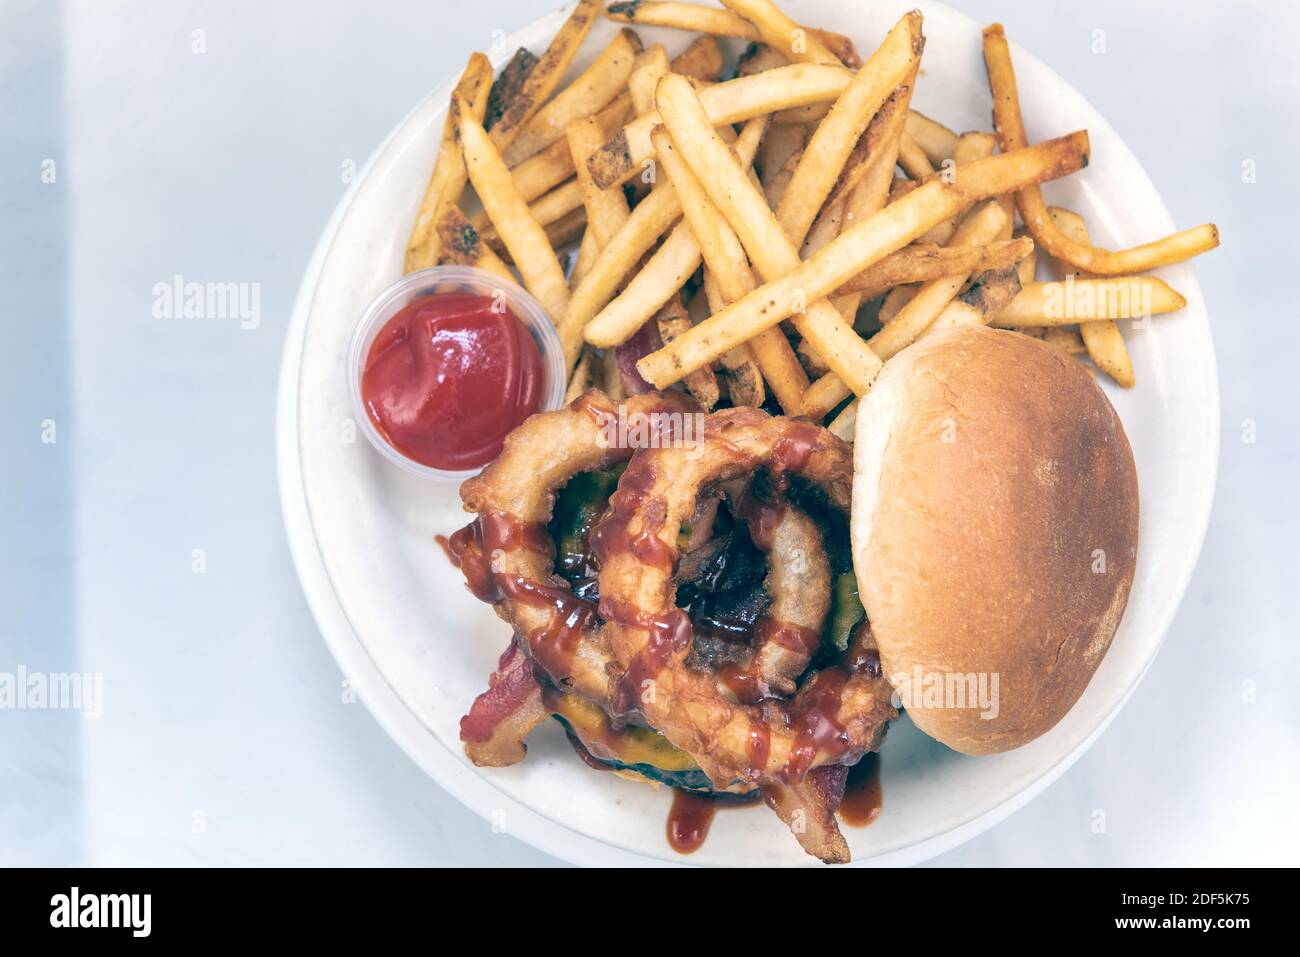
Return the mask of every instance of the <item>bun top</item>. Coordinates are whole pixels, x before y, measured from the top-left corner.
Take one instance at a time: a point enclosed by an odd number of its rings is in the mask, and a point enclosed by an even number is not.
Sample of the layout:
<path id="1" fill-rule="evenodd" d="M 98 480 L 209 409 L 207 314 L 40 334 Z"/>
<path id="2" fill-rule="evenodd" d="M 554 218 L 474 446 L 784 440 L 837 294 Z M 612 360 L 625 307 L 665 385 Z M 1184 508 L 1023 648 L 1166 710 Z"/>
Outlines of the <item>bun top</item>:
<path id="1" fill-rule="evenodd" d="M 1133 456 L 1119 418 L 1089 372 L 1065 353 L 1030 336 L 978 326 L 964 326 L 927 336 L 889 361 L 858 409 L 851 527 L 854 564 L 863 601 L 888 677 L 917 727 L 965 754 L 995 753 L 1022 745 L 1052 728 L 1078 699 L 1107 650 L 1124 610 L 1134 575 L 1138 532 L 1138 488 Z"/>

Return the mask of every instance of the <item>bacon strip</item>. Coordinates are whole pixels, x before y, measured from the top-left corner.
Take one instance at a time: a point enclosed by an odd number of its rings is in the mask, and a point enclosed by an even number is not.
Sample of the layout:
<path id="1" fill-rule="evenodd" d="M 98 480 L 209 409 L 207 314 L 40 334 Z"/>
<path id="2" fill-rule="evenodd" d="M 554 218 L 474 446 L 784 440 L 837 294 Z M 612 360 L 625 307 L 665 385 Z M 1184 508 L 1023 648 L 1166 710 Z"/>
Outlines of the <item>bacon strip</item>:
<path id="1" fill-rule="evenodd" d="M 512 641 L 499 660 L 496 671 L 489 677 L 489 688 L 476 698 L 469 712 L 460 721 L 460 734 L 468 757 L 477 766 L 500 767 L 512 765 L 522 760 L 526 753 L 524 741 L 529 733 L 550 714 L 542 700 L 542 690 L 535 675 L 532 663 L 520 649 L 517 641 Z"/>
<path id="2" fill-rule="evenodd" d="M 838 826 L 835 814 L 844 794 L 849 768 L 844 765 L 825 765 L 814 769 L 799 784 L 787 784 L 776 781 L 763 786 L 764 800 L 789 828 L 805 851 L 826 863 L 848 863 L 850 859 L 849 847 Z"/>

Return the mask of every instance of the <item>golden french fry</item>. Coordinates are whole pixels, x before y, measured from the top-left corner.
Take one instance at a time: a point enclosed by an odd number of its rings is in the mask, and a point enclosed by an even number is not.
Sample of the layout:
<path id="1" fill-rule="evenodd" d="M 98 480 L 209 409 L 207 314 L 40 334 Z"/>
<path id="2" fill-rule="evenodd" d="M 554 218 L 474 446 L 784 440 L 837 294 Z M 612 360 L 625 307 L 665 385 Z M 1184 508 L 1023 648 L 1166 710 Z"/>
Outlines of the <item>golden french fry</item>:
<path id="1" fill-rule="evenodd" d="M 574 165 L 566 140 L 562 138 L 512 168 L 512 175 L 519 191 L 526 201 L 531 202 L 574 175 Z M 701 80 L 714 80 L 720 73 L 723 65 L 722 52 L 714 37 L 700 37 L 669 64 L 673 71 Z M 621 129 L 633 116 L 633 100 L 629 91 L 620 94 L 595 115 L 602 132 L 602 142 L 607 140 Z"/>
<path id="2" fill-rule="evenodd" d="M 703 88 L 698 94 L 713 127 L 737 123 L 792 106 L 835 100 L 853 79 L 854 74 L 843 67 L 813 64 L 797 64 L 742 77 Z M 605 143 L 589 162 L 593 178 L 602 188 L 609 188 L 627 181 L 641 171 L 654 154 L 649 133 L 663 121 L 656 111 L 634 119 Z"/>
<path id="3" fill-rule="evenodd" d="M 680 29 L 716 36 L 732 37 L 753 42 L 761 41 L 762 36 L 757 27 L 745 17 L 731 11 L 698 4 L 665 0 L 632 0 L 632 2 L 612 3 L 606 9 L 606 16 L 613 21 Z M 818 29 L 809 29 L 813 34 L 847 66 L 858 68 L 852 43 L 846 36 Z"/>
<path id="4" fill-rule="evenodd" d="M 1186 299 L 1159 278 L 1145 276 L 1105 277 L 1077 279 L 1069 275 L 1064 281 L 1030 283 L 993 319 L 996 325 L 1005 327 L 1066 325 L 1103 320 L 1136 319 L 1177 311 L 1186 305 Z"/>
<path id="5" fill-rule="evenodd" d="M 1038 254 L 1036 244 L 1030 251 L 1028 255 L 1021 259 L 1019 265 L 1019 277 L 1022 285 L 1035 281 L 1037 269 Z M 1015 239 L 1028 238 L 1028 231 L 1021 227 L 1014 231 Z"/>
<path id="6" fill-rule="evenodd" d="M 701 262 L 701 247 L 688 219 L 678 224 L 654 254 L 627 284 L 623 291 L 586 324 L 583 335 L 588 343 L 602 347 L 612 347 L 629 339 L 670 299 L 699 267 Z M 746 166 L 751 162 L 766 126 L 766 118 L 749 121 L 735 145 Z M 689 201 L 678 193 L 678 207 L 683 210 L 689 205 Z M 678 179 L 669 175 L 669 182 L 675 189 Z"/>
<path id="7" fill-rule="evenodd" d="M 490 135 L 497 151 L 504 151 L 549 98 L 569 69 L 599 10 L 601 0 L 578 0 L 576 7 L 533 67 L 528 72 L 518 89 L 506 104 L 502 114 L 493 125 Z"/>
<path id="8" fill-rule="evenodd" d="M 593 231 L 585 228 L 582 238 L 569 278 L 570 289 L 576 289 L 579 284 L 589 271 L 600 251 L 600 245 Z"/>
<path id="9" fill-rule="evenodd" d="M 1157 241 L 1120 251 L 1107 250 L 1071 240 L 1052 221 L 1038 185 L 1030 185 L 1016 192 L 1016 203 L 1022 219 L 1038 244 L 1045 252 L 1081 270 L 1104 276 L 1114 276 L 1140 272 L 1185 260 L 1219 246 L 1219 236 L 1216 225 L 1208 224 L 1173 234 Z M 984 30 L 984 55 L 993 99 L 995 124 L 1003 152 L 1023 148 L 1028 142 L 1021 115 L 1016 80 L 1009 49 L 1002 26 L 994 23 Z"/>
<path id="10" fill-rule="evenodd" d="M 843 169 L 823 205 L 823 213 L 850 195 L 869 174 L 877 184 L 866 196 L 881 192 L 879 204 L 883 205 L 897 160 L 905 118 L 915 76 L 893 91 L 875 115 L 851 151 Z"/>
<path id="11" fill-rule="evenodd" d="M 760 192 L 714 129 L 700 98 L 685 79 L 670 74 L 661 80 L 655 100 L 677 148 L 709 196 L 738 235 L 758 273 L 768 280 L 787 274 L 799 264 L 799 255 Z M 787 314 L 800 313 L 794 320 L 800 334 L 811 341 L 830 369 L 864 392 L 881 364 L 847 322 L 818 294 L 805 309 L 801 298 Z M 664 349 L 641 360 L 642 364 L 687 340 L 710 343 L 712 336 L 704 330 L 715 325 L 711 318 Z M 756 326 L 695 364 L 696 368 L 779 321 L 786 316 Z M 654 384 L 659 388 L 694 369 L 685 369 L 669 380 L 660 369 Z M 651 360 L 641 374 L 656 364 Z"/>
<path id="12" fill-rule="evenodd" d="M 768 131 L 763 142 L 758 163 L 760 167 L 760 180 L 765 188 L 782 168 L 791 155 L 805 147 L 807 128 L 796 125 L 786 125 L 778 127 L 774 125 Z"/>
<path id="13" fill-rule="evenodd" d="M 571 402 L 594 385 L 596 372 L 600 362 L 599 356 L 592 349 L 584 349 L 570 377 L 565 394 L 565 403 Z"/>
<path id="14" fill-rule="evenodd" d="M 869 344 L 881 358 L 887 360 L 920 337 L 961 290 L 970 275 L 966 272 L 927 281 L 919 288 L 916 294 L 897 316 L 870 339 Z M 998 203 L 989 202 L 970 211 L 962 221 L 949 243 L 955 247 L 967 246 L 980 247 L 994 241 L 1005 225 L 1006 215 Z"/>
<path id="15" fill-rule="evenodd" d="M 940 168 L 945 160 L 952 158 L 958 137 L 953 131 L 942 124 L 914 110 L 908 113 L 906 120 L 906 132 L 925 153 L 932 166 Z"/>
<path id="16" fill-rule="evenodd" d="M 1131 359 L 1117 324 L 1112 319 L 1103 321 L 1080 323 L 1079 334 L 1088 354 L 1096 366 L 1111 377 L 1125 389 L 1135 386 L 1135 377 Z M 1088 245 L 1090 240 L 1084 219 L 1076 213 L 1062 208 L 1050 207 L 1048 211 L 1055 226 L 1072 241 Z M 1057 275 L 1063 279 L 1072 270 L 1057 260 Z"/>
<path id="17" fill-rule="evenodd" d="M 857 275 L 840 287 L 840 292 L 859 292 L 864 299 L 872 299 L 899 285 L 930 280 L 946 276 L 1001 268 L 1024 261 L 1035 249 L 1031 239 L 1023 237 L 1018 239 L 995 241 L 982 246 L 939 246 L 932 244 L 913 244 L 898 250 Z"/>
<path id="18" fill-rule="evenodd" d="M 978 325 L 987 324 L 990 318 L 1012 301 L 1022 288 L 1018 268 L 1014 265 L 983 271 L 973 276 L 970 285 L 948 304 L 923 335 L 929 335 L 940 330 L 963 324 Z"/>
<path id="19" fill-rule="evenodd" d="M 1020 288 L 1019 270 L 1014 266 L 1008 267 L 983 272 L 976 276 L 970 288 L 959 295 L 944 308 L 929 331 L 940 327 L 945 328 L 959 324 L 986 324 L 990 318 L 1017 294 Z M 859 400 L 855 397 L 826 428 L 847 441 L 853 441 L 854 437 Z M 824 379 L 810 387 L 811 394 Z"/>
<path id="20" fill-rule="evenodd" d="M 739 239 L 723 218 L 665 130 L 657 129 L 653 135 L 656 152 L 667 176 L 677 190 L 685 221 L 674 231 L 674 238 L 680 230 L 688 237 L 695 253 L 693 262 L 681 265 L 693 272 L 702 258 L 717 285 L 717 291 L 724 304 L 742 296 L 754 288 L 755 283 Z M 751 350 L 775 396 L 785 409 L 794 409 L 807 383 L 807 379 L 783 334 L 778 330 L 770 330 L 751 341 Z M 761 138 L 766 119 L 750 120 L 737 143 L 737 156 L 743 168 L 754 154 L 747 144 Z M 619 299 L 629 296 L 644 277 L 650 277 L 649 287 L 663 286 L 664 282 L 654 277 L 648 264 Z M 612 325 L 618 318 L 601 313 L 588 327 L 588 341 L 593 341 L 593 330 L 599 335 L 599 324 L 605 321 Z M 635 328 L 635 315 L 625 326 Z M 671 236 L 655 259 L 671 244 Z"/>
<path id="21" fill-rule="evenodd" d="M 959 136 L 955 145 L 950 165 L 943 171 L 944 175 L 951 176 L 959 175 L 960 168 L 974 161 L 993 155 L 997 148 L 996 138 L 988 134 L 978 133 L 966 133 Z M 921 237 L 920 242 L 947 245 L 958 225 L 960 217 L 954 216 L 938 224 Z M 1011 226 L 1011 209 L 1004 199 L 1000 201 L 1008 215 L 1008 226 Z"/>
<path id="22" fill-rule="evenodd" d="M 458 207 L 452 206 L 444 211 L 437 224 L 442 250 L 440 261 L 476 267 L 494 273 L 514 283 L 516 279 L 508 267 L 480 236 Z"/>
<path id="23" fill-rule="evenodd" d="M 672 69 L 665 48 L 660 44 L 656 44 L 638 55 L 628 81 L 628 90 L 632 98 L 635 116 L 654 109 L 653 103 L 654 89 L 661 77 Z M 603 138 L 598 146 L 603 144 Z"/>
<path id="24" fill-rule="evenodd" d="M 561 220 L 566 216 L 583 205 L 583 195 L 581 186 L 576 178 L 567 181 L 536 200 L 528 204 L 530 215 L 539 225 L 546 227 Z M 471 217 L 471 222 L 489 242 L 497 242 L 498 232 L 489 220 L 486 210 Z"/>
<path id="25" fill-rule="evenodd" d="M 814 220 L 836 183 L 855 145 L 884 103 L 914 72 L 924 45 L 920 14 L 914 11 L 901 17 L 815 130 L 782 197 L 775 216 L 795 247 L 800 246 Z"/>
<path id="26" fill-rule="evenodd" d="M 764 42 L 778 51 L 793 62 L 806 62 L 838 65 L 841 61 L 815 33 L 798 25 L 786 15 L 770 0 L 722 0 L 725 6 L 751 23 L 757 28 Z"/>
<path id="27" fill-rule="evenodd" d="M 725 64 L 725 58 L 716 37 L 709 35 L 697 37 L 682 53 L 672 60 L 672 71 L 705 82 L 714 82 L 720 77 Z"/>
<path id="28" fill-rule="evenodd" d="M 459 124 L 460 138 L 470 179 L 494 226 L 519 270 L 525 285 L 555 322 L 568 308 L 569 294 L 563 271 L 544 229 L 531 215 L 528 207 L 515 187 L 509 171 L 485 130 L 469 113 L 468 106 L 461 101 Z"/>
<path id="29" fill-rule="evenodd" d="M 795 169 L 802 159 L 804 149 L 800 148 L 789 154 L 783 164 L 763 185 L 765 198 L 770 208 L 774 210 L 778 207 L 793 175 Z M 804 127 L 790 127 L 802 130 Z"/>
<path id="30" fill-rule="evenodd" d="M 408 273 L 432 266 L 440 260 L 440 243 L 436 226 L 443 212 L 459 203 L 467 177 L 460 145 L 455 134 L 455 98 L 458 94 L 467 102 L 474 116 L 480 119 L 484 116 L 492 83 L 492 65 L 482 53 L 474 53 L 471 57 L 456 86 L 444 125 L 442 139 L 428 185 L 419 206 L 405 256 L 404 272 Z"/>
<path id="31" fill-rule="evenodd" d="M 663 342 L 667 343 L 672 341 L 692 326 L 680 292 L 673 294 L 653 318 Z M 705 409 L 712 409 L 721 397 L 717 378 L 712 369 L 707 366 L 693 372 L 683 380 L 687 390 Z"/>
<path id="32" fill-rule="evenodd" d="M 633 31 L 625 29 L 620 31 L 586 70 L 542 107 L 525 123 L 502 153 L 503 160 L 512 167 L 562 138 L 570 120 L 593 115 L 605 107 L 625 90 L 636 57 L 642 48 L 641 41 Z"/>
<path id="33" fill-rule="evenodd" d="M 833 292 L 853 275 L 907 244 L 937 223 L 986 198 L 1009 192 L 1027 183 L 1058 178 L 1085 166 L 1088 152 L 1087 134 L 1082 132 L 971 163 L 952 183 L 935 177 L 877 213 L 850 227 L 814 257 L 793 266 L 786 255 L 771 273 L 778 277 L 698 326 L 666 348 L 640 360 L 641 375 L 661 388 L 743 341 Z M 714 200 L 733 226 L 760 218 L 756 215 L 737 216 L 734 198 L 745 194 L 738 184 L 726 183 L 730 190 L 716 195 L 704 171 L 717 182 L 717 170 L 728 165 L 716 148 L 699 143 L 706 138 L 696 135 L 687 155 Z M 822 343 L 802 329 L 832 368 L 860 395 L 870 383 L 870 359 L 860 359 L 847 378 Z M 773 267 L 772 252 L 783 244 L 770 238 L 771 228 L 764 231 L 761 243 L 752 232 L 746 246 L 760 271 L 765 273 L 760 258 Z M 783 241 L 784 235 L 759 195 L 755 198 Z M 661 81 L 658 99 L 662 113 L 671 75 Z M 679 147 L 688 148 L 670 125 Z M 805 325 L 812 308 L 801 317 Z M 862 341 L 848 329 L 854 340 Z"/>
<path id="34" fill-rule="evenodd" d="M 748 345 L 742 345 L 725 353 L 719 360 L 724 370 L 729 397 L 735 406 L 761 407 L 767 395 L 763 375 Z M 703 290 L 691 300 L 690 309 L 693 325 L 707 318 L 711 312 L 722 308 L 726 305 L 714 274 L 706 267 L 703 274 Z M 787 341 L 784 346 L 790 348 Z"/>
<path id="35" fill-rule="evenodd" d="M 513 167 L 511 171 L 517 189 L 526 201 L 531 202 L 575 175 L 575 167 L 566 139 L 560 139 L 543 150 Z M 594 117 L 600 128 L 602 143 L 623 126 L 632 116 L 632 100 L 630 94 L 622 93 Z"/>
<path id="36" fill-rule="evenodd" d="M 606 245 L 627 220 L 629 211 L 626 199 L 621 189 L 601 190 L 592 180 L 585 161 L 604 141 L 598 121 L 591 117 L 572 120 L 566 130 L 566 137 L 576 168 L 576 179 L 579 186 L 582 202 L 587 212 L 587 224 L 599 249 Z"/>
<path id="37" fill-rule="evenodd" d="M 1087 354 L 1087 348 L 1083 340 L 1080 330 L 1080 326 L 1072 325 L 1042 327 L 1042 338 L 1044 342 L 1057 348 L 1072 356 L 1083 356 Z"/>
<path id="38" fill-rule="evenodd" d="M 569 363 L 575 360 L 583 339 L 583 329 L 614 294 L 618 286 L 659 238 L 682 215 L 677 195 L 670 183 L 661 181 L 651 193 L 635 207 L 625 224 L 600 251 L 590 269 L 574 289 L 568 309 L 556 326 Z"/>
<path id="39" fill-rule="evenodd" d="M 922 180 L 932 175 L 936 171 L 924 150 L 910 137 L 904 136 L 900 146 L 898 163 L 912 180 Z"/>

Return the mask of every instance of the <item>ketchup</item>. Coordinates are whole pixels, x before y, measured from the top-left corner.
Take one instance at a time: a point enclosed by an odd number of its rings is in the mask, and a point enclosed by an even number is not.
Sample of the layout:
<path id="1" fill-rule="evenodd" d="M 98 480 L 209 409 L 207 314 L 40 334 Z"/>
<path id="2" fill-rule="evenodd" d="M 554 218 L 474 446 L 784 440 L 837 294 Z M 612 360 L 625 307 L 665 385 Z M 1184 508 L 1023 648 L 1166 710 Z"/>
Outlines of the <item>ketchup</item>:
<path id="1" fill-rule="evenodd" d="M 539 350 L 526 326 L 499 301 L 487 296 L 462 293 L 441 293 L 414 300 L 386 322 L 376 337 L 365 360 L 360 387 L 365 408 L 382 436 L 398 451 L 415 461 L 434 468 L 455 471 L 482 466 L 497 456 L 508 433 L 539 408 L 544 370 Z"/>

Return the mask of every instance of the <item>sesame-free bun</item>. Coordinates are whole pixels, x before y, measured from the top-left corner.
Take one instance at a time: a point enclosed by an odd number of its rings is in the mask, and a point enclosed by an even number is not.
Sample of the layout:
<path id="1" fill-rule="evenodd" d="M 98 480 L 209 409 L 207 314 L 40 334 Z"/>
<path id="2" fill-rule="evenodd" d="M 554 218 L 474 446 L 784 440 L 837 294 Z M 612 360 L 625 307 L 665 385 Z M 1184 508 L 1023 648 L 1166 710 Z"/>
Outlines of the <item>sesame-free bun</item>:
<path id="1" fill-rule="evenodd" d="M 854 564 L 861 595 L 888 677 L 917 727 L 961 753 L 988 754 L 1016 748 L 1051 729 L 1079 698 L 1106 652 L 1123 613 L 1134 576 L 1138 533 L 1138 488 L 1133 456 L 1120 420 L 1089 372 L 1063 351 L 1024 334 L 965 325 L 927 336 L 888 362 L 858 409 L 851 527 Z M 974 693 L 982 679 L 985 703 Z M 996 707 L 986 706 L 996 690 Z"/>

